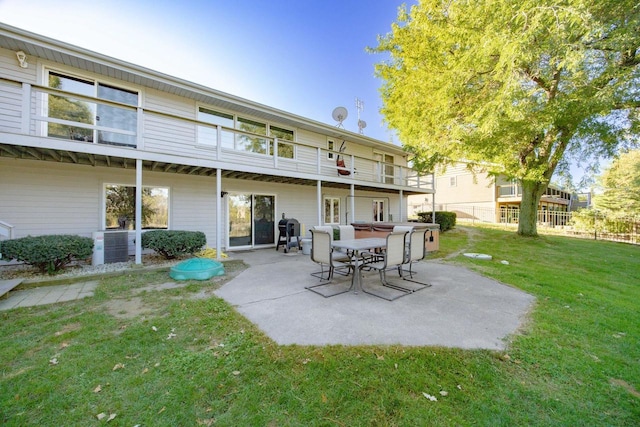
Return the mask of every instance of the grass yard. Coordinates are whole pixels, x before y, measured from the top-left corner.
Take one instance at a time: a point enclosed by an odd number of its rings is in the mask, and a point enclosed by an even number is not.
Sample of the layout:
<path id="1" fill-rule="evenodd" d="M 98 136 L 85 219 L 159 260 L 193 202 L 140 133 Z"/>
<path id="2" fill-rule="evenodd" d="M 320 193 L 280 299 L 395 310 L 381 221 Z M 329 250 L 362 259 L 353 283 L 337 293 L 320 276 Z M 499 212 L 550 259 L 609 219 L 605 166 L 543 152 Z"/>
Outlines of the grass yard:
<path id="1" fill-rule="evenodd" d="M 194 282 L 181 289 L 139 291 L 147 285 L 168 282 L 166 271 L 129 274 L 102 279 L 95 297 L 75 302 L 0 312 L 0 424 L 10 426 L 103 426 L 412 426 L 491 425 L 631 426 L 640 424 L 640 246 L 549 236 L 523 240 L 512 232 L 474 227 L 459 227 L 441 236 L 441 251 L 433 256 L 461 264 L 537 296 L 537 302 L 528 323 L 505 352 L 475 351 L 429 347 L 416 348 L 396 346 L 327 347 L 277 346 L 221 299 L 206 294 L 221 282 Z M 492 262 L 462 257 L 461 252 L 491 253 Z"/>

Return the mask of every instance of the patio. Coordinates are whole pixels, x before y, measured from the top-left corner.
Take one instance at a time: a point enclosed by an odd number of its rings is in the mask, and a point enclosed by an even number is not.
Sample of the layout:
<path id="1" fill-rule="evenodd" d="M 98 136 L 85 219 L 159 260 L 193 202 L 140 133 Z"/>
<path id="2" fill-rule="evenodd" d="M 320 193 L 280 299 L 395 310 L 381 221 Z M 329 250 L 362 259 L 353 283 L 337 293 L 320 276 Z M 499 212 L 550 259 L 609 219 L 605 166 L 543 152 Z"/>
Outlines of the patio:
<path id="1" fill-rule="evenodd" d="M 214 293 L 225 300 L 280 345 L 379 345 L 438 346 L 471 349 L 503 350 L 507 345 L 509 336 L 518 330 L 535 300 L 533 296 L 514 288 L 479 275 L 463 267 L 431 261 L 418 262 L 414 267 L 420 279 L 429 282 L 432 286 L 393 301 L 387 301 L 365 293 L 348 292 L 327 299 L 304 288 L 318 283 L 318 279 L 309 275 L 320 269 L 308 256 L 295 252 L 287 254 L 270 249 L 231 253 L 233 258 L 244 260 L 250 267 Z M 363 281 L 365 287 L 376 286 L 380 283 L 376 272 L 365 273 Z M 349 286 L 351 277 L 335 276 L 336 286 Z M 398 277 L 390 274 L 392 280 Z"/>

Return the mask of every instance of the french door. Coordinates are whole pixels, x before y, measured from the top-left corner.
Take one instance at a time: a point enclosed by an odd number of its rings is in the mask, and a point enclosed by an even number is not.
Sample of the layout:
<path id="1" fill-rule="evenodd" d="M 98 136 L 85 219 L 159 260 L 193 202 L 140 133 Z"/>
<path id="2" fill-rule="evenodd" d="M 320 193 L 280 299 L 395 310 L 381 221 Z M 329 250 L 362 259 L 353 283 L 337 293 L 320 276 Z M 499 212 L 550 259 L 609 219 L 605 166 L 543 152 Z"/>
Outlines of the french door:
<path id="1" fill-rule="evenodd" d="M 228 235 L 230 248 L 247 248 L 265 245 L 271 245 L 275 243 L 275 196 L 271 195 L 263 195 L 243 193 L 237 193 L 235 194 L 230 194 L 228 200 L 228 227 L 229 231 Z"/>

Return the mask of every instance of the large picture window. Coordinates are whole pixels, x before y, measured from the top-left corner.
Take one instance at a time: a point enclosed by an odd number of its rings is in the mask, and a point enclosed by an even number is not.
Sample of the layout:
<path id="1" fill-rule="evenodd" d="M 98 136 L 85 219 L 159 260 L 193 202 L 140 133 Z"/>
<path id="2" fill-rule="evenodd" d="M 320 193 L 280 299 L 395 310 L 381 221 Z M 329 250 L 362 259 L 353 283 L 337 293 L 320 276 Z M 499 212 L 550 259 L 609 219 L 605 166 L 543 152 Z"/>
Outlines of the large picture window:
<path id="1" fill-rule="evenodd" d="M 52 120 L 48 123 L 47 134 L 52 137 L 91 142 L 97 141 L 102 144 L 124 146 L 136 146 L 137 112 L 134 108 L 130 108 L 97 102 L 90 102 L 83 98 L 71 96 L 53 95 L 48 96 L 46 114 Z M 134 107 L 138 107 L 138 93 L 95 81 L 50 71 L 48 77 L 48 83 L 49 87 L 79 95 L 111 101 Z"/>
<path id="2" fill-rule="evenodd" d="M 295 159 L 294 131 L 247 118 L 237 117 L 232 114 L 222 112 L 203 107 L 198 107 L 198 121 L 207 123 L 214 126 L 197 125 L 197 136 L 199 145 L 203 146 L 218 147 L 217 126 L 223 126 L 221 141 L 221 148 L 273 156 L 275 151 L 272 139 L 266 137 L 278 138 L 278 157 L 291 159 Z M 236 128 L 238 132 L 227 130 Z"/>
<path id="3" fill-rule="evenodd" d="M 136 210 L 135 195 L 135 187 L 131 186 L 110 184 L 105 186 L 105 218 L 106 220 L 105 229 L 110 229 L 133 230 L 135 227 L 135 214 Z M 151 187 L 145 186 L 142 190 L 142 229 L 167 229 L 169 216 L 169 189 L 165 187 Z"/>

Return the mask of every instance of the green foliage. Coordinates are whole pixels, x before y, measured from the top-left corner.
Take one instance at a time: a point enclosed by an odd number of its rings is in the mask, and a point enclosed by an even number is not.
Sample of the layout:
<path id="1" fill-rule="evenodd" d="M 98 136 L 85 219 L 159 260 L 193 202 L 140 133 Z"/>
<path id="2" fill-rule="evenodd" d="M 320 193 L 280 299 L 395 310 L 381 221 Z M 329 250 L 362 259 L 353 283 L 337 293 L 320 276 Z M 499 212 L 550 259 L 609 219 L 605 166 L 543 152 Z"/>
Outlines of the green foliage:
<path id="1" fill-rule="evenodd" d="M 493 0 L 463 1 L 423 0 L 409 10 L 402 7 L 390 33 L 378 39 L 379 45 L 371 51 L 390 54 L 390 59 L 376 65 L 376 74 L 385 81 L 381 90 L 385 120 L 397 131 L 406 149 L 415 156 L 414 164 L 427 169 L 438 163 L 462 160 L 490 165 L 490 172 L 529 182 L 527 199 L 532 206 L 537 205 L 556 169 L 565 167 L 569 156 L 580 159 L 612 155 L 619 148 L 637 143 L 637 129 L 640 124 L 640 91 L 638 87 L 640 32 L 640 11 L 635 0 L 569 0 L 560 4 L 554 0 L 497 1 Z M 535 209 L 520 220 L 519 234 L 536 234 Z"/>
<path id="2" fill-rule="evenodd" d="M 435 214 L 435 223 L 440 224 L 440 232 L 444 233 L 445 232 L 455 227 L 456 223 L 457 216 L 455 212 L 437 211 Z M 432 223 L 432 212 L 419 212 L 417 214 L 421 222 L 428 223 Z"/>
<path id="3" fill-rule="evenodd" d="M 397 345 L 278 345 L 225 301 L 209 294 L 218 283 L 199 283 L 170 291 L 140 291 L 166 282 L 166 272 L 143 272 L 103 278 L 94 297 L 68 303 L 0 311 L 3 332 L 0 336 L 0 423 L 7 426 L 49 425 L 241 426 L 637 426 L 639 413 L 637 392 L 640 382 L 640 310 L 640 266 L 637 246 L 551 236 L 527 240 L 501 230 L 457 226 L 440 241 L 442 256 L 465 252 L 494 254 L 492 262 L 457 256 L 454 261 L 537 297 L 521 331 L 509 337 L 507 351 L 446 348 L 442 346 L 408 347 Z M 95 418 L 100 413 L 117 415 L 111 423 Z M 446 296 L 430 288 L 435 302 Z M 437 396 L 437 403 L 426 399 L 423 392 Z M 421 321 L 429 322 L 430 309 Z M 133 298 L 137 304 L 124 304 Z"/>
<path id="4" fill-rule="evenodd" d="M 640 150 L 633 150 L 620 155 L 603 174 L 601 178 L 601 182 L 603 193 L 594 197 L 594 203 L 598 210 L 605 212 L 609 216 L 613 216 L 622 217 L 636 215 L 640 214 Z"/>
<path id="5" fill-rule="evenodd" d="M 600 234 L 623 234 L 634 233 L 635 230 L 640 230 L 640 219 L 632 217 L 622 217 L 618 215 L 607 215 L 595 209 L 582 209 L 573 213 L 571 218 L 570 225 L 577 231 L 593 233 L 596 237 Z"/>
<path id="6" fill-rule="evenodd" d="M 1 242 L 0 253 L 2 253 L 4 259 L 14 259 L 36 267 L 43 273 L 53 274 L 59 271 L 74 260 L 84 259 L 92 255 L 93 249 L 93 241 L 91 238 L 74 235 L 45 235 L 33 237 L 31 236 Z"/>
<path id="7" fill-rule="evenodd" d="M 206 244 L 206 237 L 204 233 L 199 231 L 160 230 L 152 230 L 142 234 L 141 244 L 142 248 L 148 249 L 152 249 L 163 256 L 167 259 L 171 259 L 181 255 L 193 254 L 201 250 Z"/>

